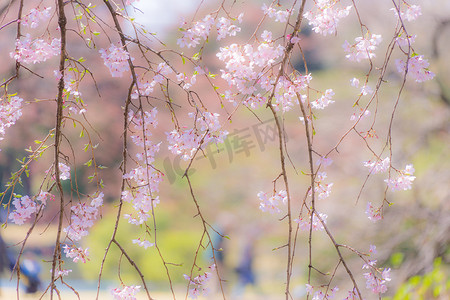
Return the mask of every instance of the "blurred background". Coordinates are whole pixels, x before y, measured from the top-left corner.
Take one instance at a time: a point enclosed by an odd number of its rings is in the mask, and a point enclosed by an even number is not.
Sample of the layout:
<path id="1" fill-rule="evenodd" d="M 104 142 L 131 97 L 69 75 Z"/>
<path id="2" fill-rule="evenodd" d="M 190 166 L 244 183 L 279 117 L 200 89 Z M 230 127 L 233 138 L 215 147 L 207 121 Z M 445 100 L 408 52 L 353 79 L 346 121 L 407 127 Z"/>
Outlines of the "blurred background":
<path id="1" fill-rule="evenodd" d="M 414 50 L 429 59 L 431 69 L 436 75 L 434 80 L 421 84 L 408 80 L 394 118 L 392 160 L 395 167 L 401 169 L 410 162 L 416 170 L 413 190 L 386 193 L 392 206 L 384 210 L 384 221 L 372 223 L 364 213 L 368 201 L 382 205 L 385 188 L 382 175 L 372 175 L 365 184 L 368 173 L 362 162 L 373 158 L 359 137 L 351 134 L 332 156 L 334 163 L 327 168 L 327 181 L 334 183 L 331 196 L 318 204 L 318 210 L 328 214 L 328 223 L 337 241 L 363 252 L 369 252 L 369 245 L 376 245 L 378 266 L 392 269 L 392 280 L 388 285 L 386 299 L 448 299 L 450 292 L 450 58 L 450 2 L 445 0 L 410 2 L 421 5 L 423 15 L 407 25 L 410 33 L 417 34 Z M 233 122 L 225 125 L 230 134 L 223 146 L 210 145 L 194 162 L 191 179 L 204 217 L 223 237 L 211 231 L 212 238 L 223 250 L 215 254 L 221 257 L 220 273 L 224 280 L 223 287 L 228 299 L 284 299 L 286 248 L 277 249 L 286 243 L 287 224 L 277 216 L 260 211 L 257 192 L 271 192 L 272 182 L 280 173 L 275 122 L 270 112 L 263 108 L 253 111 L 242 109 L 234 114 Z M 129 84 L 125 78 L 112 78 L 96 51 L 86 51 L 75 35 L 69 35 L 68 49 L 73 57 L 84 57 L 95 77 L 95 83 L 86 79 L 79 88 L 88 107 L 87 119 L 98 134 L 91 135 L 94 144 L 99 143 L 96 153 L 97 163 L 108 168 L 100 171 L 104 183 L 105 203 L 101 218 L 80 245 L 89 248 L 90 260 L 81 266 L 65 260 L 66 268 L 73 270 L 67 280 L 80 294 L 82 299 L 93 299 L 101 262 L 115 222 L 121 179 L 119 168 L 122 157 L 122 108 Z M 317 113 L 314 146 L 319 153 L 327 153 L 353 124 L 350 120 L 359 91 L 349 84 L 353 77 L 363 78 L 368 70 L 367 63 L 348 63 L 341 46 L 345 40 L 352 41 L 361 33 L 355 14 L 351 13 L 339 26 L 337 35 L 323 38 L 304 25 L 301 36 L 309 71 L 313 76 L 312 86 L 319 90 L 333 89 L 336 94 L 332 106 Z M 155 165 L 166 174 L 159 191 L 161 201 L 156 210 L 159 245 L 168 266 L 177 297 L 184 298 L 187 283 L 182 274 L 189 274 L 201 238 L 202 226 L 185 180 L 182 176 L 187 163 L 169 153 L 166 142 L 162 146 Z M 3 188 L 11 173 L 20 168 L 20 160 L 27 155 L 26 148 L 45 136 L 54 125 L 55 104 L 48 99 L 56 96 L 56 84 L 52 74 L 58 63 L 55 57 L 47 63 L 33 66 L 33 71 L 46 78 L 41 79 L 26 71 L 8 87 L 27 101 L 21 118 L 0 143 L 0 180 Z M 139 1 L 129 12 L 170 48 L 180 36 L 178 25 L 183 16 L 189 21 L 201 1 Z M 20 288 L 22 294 L 33 282 L 33 274 L 38 274 L 41 290 L 48 284 L 56 230 L 57 203 L 50 203 L 27 243 L 22 259 L 30 261 L 30 277 L 25 276 Z M 142 229 L 121 220 L 118 239 L 143 272 L 153 297 L 171 300 L 166 273 L 155 248 L 143 249 L 131 243 Z M 309 183 L 307 154 L 303 127 L 297 110 L 282 115 L 288 138 L 287 150 L 293 165 L 288 171 L 294 202 L 294 209 L 297 213 Z M 402 54 L 395 52 L 377 101 L 376 130 L 379 138 L 369 140 L 375 150 L 383 149 L 393 108 L 402 79 L 392 62 Z M 373 65 L 380 66 L 384 58 L 383 52 L 392 37 L 395 22 L 389 1 L 359 1 L 358 6 L 363 21 L 370 31 L 384 36 Z M 80 128 L 66 127 L 64 132 L 71 143 L 64 149 L 70 157 L 73 148 L 77 159 L 71 158 L 73 179 L 79 191 L 84 194 L 92 193 L 88 178 L 90 170 L 83 165 L 90 157 L 82 151 L 87 137 L 80 137 Z M 109 290 L 118 286 L 118 264 L 120 264 L 120 278 L 128 284 L 139 285 L 139 276 L 120 256 L 118 249 L 112 248 L 104 268 L 101 299 L 111 298 Z M 291 287 L 294 299 L 304 299 L 308 273 L 308 234 L 300 231 L 298 235 Z M 327 236 L 320 231 L 313 236 L 313 265 L 324 272 L 332 273 L 338 258 Z M 48 152 L 30 167 L 30 174 L 14 192 L 30 196 L 37 192 L 53 154 Z M 0 251 L 16 256 L 29 227 L 9 224 L 1 229 Z M 261 1 L 253 0 L 233 7 L 233 14 L 245 13 L 241 36 L 244 40 L 250 36 L 261 17 Z M 15 28 L 9 26 L 0 31 L 0 46 L 2 79 L 14 73 L 14 61 L 8 57 L 14 46 Z M 343 251 L 367 299 L 377 299 L 365 286 L 361 259 L 352 253 Z M 155 103 L 160 110 L 159 123 L 152 140 L 165 140 L 166 133 L 173 129 L 170 114 L 163 111 L 163 104 Z M 11 279 L 5 260 L 0 285 L 0 299 L 9 299 L 16 288 L 16 278 Z M 203 56 L 212 73 L 219 73 L 220 64 L 215 55 L 219 46 L 212 38 Z M 196 86 L 210 108 L 220 107 L 210 86 L 200 80 Z M 344 292 L 351 287 L 343 270 L 339 269 L 332 285 Z M 173 93 L 180 114 L 188 106 L 182 93 Z M 208 0 L 197 13 L 197 19 L 219 5 Z M 209 248 L 199 253 L 201 265 L 205 268 L 211 264 Z M 3 25 L 12 17 L 5 10 L 10 1 L 0 1 Z M 268 21 L 275 36 L 280 36 L 285 28 L 279 24 Z M 313 279 L 314 285 L 326 284 L 330 277 L 315 274 Z M 209 299 L 219 299 L 217 284 L 213 279 Z M 296 69 L 304 73 L 302 60 L 299 54 L 292 62 Z M 74 182 L 64 181 L 66 194 L 73 196 Z M 105 49 L 110 42 L 98 40 L 96 47 Z M 63 299 L 77 298 L 66 288 Z M 375 87 L 376 69 L 368 84 Z M 363 129 L 372 123 L 370 118 L 359 126 Z M 224 109 L 232 112 L 234 106 L 226 103 Z M 36 294 L 23 295 L 24 299 L 35 299 Z M 0 221 L 5 222 L 7 215 L 3 209 Z M 107 15 L 99 5 L 98 16 Z M 154 47 L 162 47 L 156 40 L 150 40 Z M 11 13 L 17 4 L 12 2 Z M 125 206 L 125 214 L 132 206 Z"/>

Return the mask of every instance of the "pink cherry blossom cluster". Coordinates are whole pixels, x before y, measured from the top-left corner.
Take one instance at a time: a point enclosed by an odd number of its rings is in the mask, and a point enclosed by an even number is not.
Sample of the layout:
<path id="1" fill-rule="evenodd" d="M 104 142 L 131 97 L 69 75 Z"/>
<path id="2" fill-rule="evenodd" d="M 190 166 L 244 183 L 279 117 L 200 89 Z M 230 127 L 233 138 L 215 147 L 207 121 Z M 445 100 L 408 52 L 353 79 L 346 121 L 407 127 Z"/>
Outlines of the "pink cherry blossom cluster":
<path id="1" fill-rule="evenodd" d="M 122 200 L 132 203 L 135 213 L 123 215 L 132 224 L 138 225 L 142 224 L 150 218 L 150 213 L 155 206 L 159 203 L 159 197 L 155 194 L 159 192 L 159 184 L 163 181 L 162 173 L 151 165 L 154 162 L 156 154 L 159 152 L 161 143 L 155 144 L 149 139 L 152 135 L 152 130 L 157 127 L 158 123 L 157 116 L 157 108 L 154 108 L 150 111 L 139 111 L 135 113 L 131 111 L 128 118 L 134 133 L 131 137 L 132 141 L 137 147 L 137 152 L 136 156 L 138 165 L 122 177 L 129 182 L 129 188 L 122 192 Z"/>
<path id="2" fill-rule="evenodd" d="M 176 80 L 181 84 L 183 89 L 188 90 L 197 82 L 197 76 L 206 74 L 205 70 L 202 67 L 198 66 L 194 68 L 194 70 L 193 74 L 190 78 L 184 73 L 180 73 L 176 75 Z"/>
<path id="3" fill-rule="evenodd" d="M 136 295 L 140 290 L 141 286 L 123 286 L 122 290 L 119 288 L 115 288 L 111 290 L 111 294 L 113 295 L 113 299 L 120 300 L 134 300 L 136 299 Z"/>
<path id="4" fill-rule="evenodd" d="M 359 300 L 360 298 L 357 293 L 356 289 L 355 288 L 351 291 L 348 291 L 347 293 L 347 297 L 342 300 Z"/>
<path id="5" fill-rule="evenodd" d="M 209 289 L 206 286 L 207 282 L 212 278 L 212 273 L 215 269 L 215 264 L 212 265 L 207 268 L 210 270 L 193 278 L 185 274 L 183 275 L 185 279 L 189 281 L 189 297 L 192 299 L 196 299 L 200 295 L 206 295 L 209 293 Z"/>
<path id="6" fill-rule="evenodd" d="M 152 94 L 157 83 L 162 84 L 169 74 L 173 73 L 173 71 L 164 61 L 163 63 L 159 63 L 156 69 L 155 74 L 151 82 L 145 81 L 147 82 L 142 82 L 138 80 L 136 85 L 137 89 L 134 90 L 132 96 L 131 94 L 132 99 L 138 99 L 139 95 L 144 97 Z"/>
<path id="7" fill-rule="evenodd" d="M 284 49 L 282 45 L 275 46 L 265 42 L 262 42 L 255 50 L 251 44 L 242 45 L 234 44 L 220 48 L 220 52 L 216 55 L 221 61 L 225 62 L 225 66 L 226 70 L 221 69 L 221 77 L 228 82 L 229 86 L 235 86 L 238 90 L 238 92 L 244 95 L 249 95 L 256 91 L 255 84 L 255 80 L 261 77 L 260 70 L 255 68 L 260 67 L 262 68 L 274 64 L 277 59 L 284 53 Z"/>
<path id="8" fill-rule="evenodd" d="M 270 42 L 265 41 L 259 44 L 255 50 L 252 44 L 241 45 L 233 44 L 225 47 L 221 47 L 217 56 L 221 61 L 225 62 L 225 69 L 221 69 L 221 77 L 228 82 L 229 86 L 237 88 L 237 94 L 228 89 L 222 96 L 229 101 L 237 105 L 237 103 L 234 96 L 238 94 L 244 95 L 243 105 L 253 108 L 258 108 L 268 101 L 265 95 L 273 89 L 276 78 L 274 75 L 266 72 L 284 53 L 284 47 Z M 305 90 L 311 80 L 311 74 L 303 75 L 296 72 L 289 77 L 281 76 L 278 80 L 272 102 L 272 106 L 278 111 L 280 110 L 284 112 L 291 110 L 298 101 L 297 94 Z M 268 32 L 263 32 L 262 37 L 267 40 L 272 35 Z M 257 93 L 259 87 L 262 89 L 261 93 Z"/>
<path id="9" fill-rule="evenodd" d="M 108 67 L 111 73 L 112 77 L 122 77 L 123 73 L 124 72 L 129 70 L 128 60 L 130 57 L 129 53 L 120 45 L 118 46 L 111 44 L 108 50 L 102 49 L 98 50 L 103 60 L 104 60 L 104 65 Z M 133 60 L 133 58 L 130 59 Z"/>
<path id="10" fill-rule="evenodd" d="M 270 212 L 271 214 L 276 213 L 281 213 L 282 211 L 279 207 L 279 205 L 286 205 L 288 199 L 287 198 L 287 192 L 283 190 L 280 190 L 272 195 L 271 197 L 268 197 L 268 194 L 261 191 L 257 195 L 260 201 L 260 205 L 259 208 L 264 212 Z"/>
<path id="11" fill-rule="evenodd" d="M 368 201 L 366 210 L 365 212 L 367 216 L 369 219 L 370 220 L 374 222 L 378 221 L 382 219 L 382 208 L 380 207 L 375 207 L 370 201 L 369 203 Z"/>
<path id="12" fill-rule="evenodd" d="M 359 37 L 355 38 L 355 43 L 351 44 L 347 41 L 345 41 L 342 47 L 347 54 L 346 57 L 348 60 L 359 62 L 364 59 L 373 59 L 376 55 L 374 52 L 379 44 L 380 44 L 382 40 L 381 35 L 372 34 L 371 36 L 367 35 L 366 37 Z"/>
<path id="13" fill-rule="evenodd" d="M 324 227 L 321 221 L 314 215 L 312 219 L 312 225 L 311 222 L 311 217 L 310 213 L 308 217 L 305 221 L 305 219 L 301 217 L 298 219 L 294 219 L 294 222 L 298 223 L 300 229 L 305 231 L 309 231 L 311 226 L 313 231 L 323 231 Z M 328 215 L 324 213 L 318 213 L 319 216 L 326 225 L 326 220 L 328 217 Z M 318 212 L 314 213 L 317 214 L 317 213 Z"/>
<path id="14" fill-rule="evenodd" d="M 273 101 L 272 105 L 276 111 L 280 111 L 285 112 L 290 111 L 294 106 L 294 105 L 299 103 L 298 101 L 297 94 L 300 94 L 302 102 L 305 102 L 306 96 L 301 94 L 301 92 L 304 92 L 307 88 L 312 78 L 310 74 L 304 75 L 297 73 L 292 73 L 289 79 L 283 76 L 279 78 L 279 81 L 276 87 Z M 271 86 L 273 87 L 272 83 L 273 79 L 269 77 L 263 77 L 260 81 L 261 87 L 269 91 Z"/>
<path id="15" fill-rule="evenodd" d="M 311 10 L 305 13 L 304 12 L 304 17 L 309 20 L 309 24 L 316 33 L 319 33 L 325 36 L 329 34 L 335 34 L 337 31 L 337 27 L 340 20 L 348 16 L 352 6 L 348 6 L 345 8 L 338 8 L 337 5 L 340 1 L 332 0 L 319 0 L 315 2 L 315 11 Z"/>
<path id="16" fill-rule="evenodd" d="M 30 219 L 33 214 L 37 212 L 46 205 L 46 201 L 49 199 L 54 199 L 54 197 L 51 193 L 41 191 L 38 196 L 36 196 L 34 200 L 28 196 L 19 197 L 15 195 L 13 196 L 15 197 L 12 203 L 16 209 L 10 213 L 8 217 L 11 221 L 17 225 L 22 225 L 29 219 Z"/>
<path id="17" fill-rule="evenodd" d="M 30 34 L 26 34 L 26 36 L 22 39 L 16 39 L 16 48 L 15 52 L 11 52 L 10 56 L 19 62 L 27 64 L 32 62 L 33 64 L 43 62 L 52 57 L 60 54 L 61 47 L 61 43 L 60 39 L 53 38 L 49 43 L 42 39 L 38 39 L 32 40 Z"/>
<path id="18" fill-rule="evenodd" d="M 228 36 L 236 36 L 237 33 L 241 31 L 241 28 L 237 26 L 232 24 L 230 18 L 220 17 L 216 25 L 218 34 L 217 39 L 218 40 L 224 39 Z M 240 14 L 238 18 L 240 24 L 242 21 L 243 14 Z"/>
<path id="19" fill-rule="evenodd" d="M 373 90 L 366 82 L 361 88 L 361 93 L 360 95 L 364 96 L 373 94 Z M 358 87 L 360 82 L 359 79 L 355 78 L 353 78 L 350 80 L 351 86 Z"/>
<path id="20" fill-rule="evenodd" d="M 327 173 L 325 172 L 318 172 L 315 181 L 315 185 L 314 190 L 319 200 L 322 200 L 329 197 L 331 193 L 331 189 L 333 185 L 333 183 L 329 183 L 327 184 L 322 182 L 327 178 Z M 309 194 L 311 197 L 312 192 L 310 190 Z"/>
<path id="21" fill-rule="evenodd" d="M 406 48 L 407 49 L 414 43 L 417 36 L 416 35 L 412 35 L 406 36 L 401 35 L 396 38 L 396 41 L 399 47 L 405 52 L 407 52 Z"/>
<path id="22" fill-rule="evenodd" d="M 139 95 L 142 96 L 149 96 L 152 92 L 153 94 L 154 86 L 156 85 L 156 81 L 146 82 L 142 82 L 138 81 L 137 84 L 138 89 L 134 90 L 133 94 L 131 95 L 132 99 L 138 99 Z"/>
<path id="23" fill-rule="evenodd" d="M 397 178 L 393 179 L 386 179 L 385 181 L 392 191 L 401 190 L 407 190 L 411 189 L 412 182 L 413 182 L 416 177 L 412 175 L 416 172 L 412 164 L 407 164 L 404 170 L 399 171 L 399 175 Z"/>
<path id="24" fill-rule="evenodd" d="M 212 15 L 206 15 L 201 21 L 197 21 L 192 24 L 190 28 L 187 28 L 188 23 L 184 22 L 181 25 L 180 30 L 182 33 L 182 37 L 177 40 L 177 43 L 181 48 L 185 47 L 190 48 L 194 48 L 200 43 L 201 39 L 206 41 L 210 34 L 212 28 L 216 27 L 218 33 L 217 40 L 221 40 L 228 36 L 235 36 L 239 31 L 240 33 L 241 28 L 237 26 L 232 24 L 230 18 L 221 17 L 216 21 Z M 238 18 L 240 24 L 242 22 L 243 14 L 240 14 Z"/>
<path id="25" fill-rule="evenodd" d="M 333 102 L 332 98 L 335 94 L 332 89 L 327 89 L 323 95 L 318 99 L 314 101 L 311 102 L 311 107 L 315 109 L 323 109 L 326 107 L 330 104 L 334 103 L 334 100 Z"/>
<path id="26" fill-rule="evenodd" d="M 417 82 L 422 82 L 430 80 L 434 78 L 435 74 L 428 69 L 429 63 L 427 59 L 425 59 L 423 55 L 416 55 L 409 58 L 408 63 L 407 71 L 407 75 L 413 78 Z M 406 73 L 406 62 L 398 58 L 395 62 L 398 72 L 402 73 Z"/>
<path id="27" fill-rule="evenodd" d="M 6 128 L 8 128 L 15 124 L 18 119 L 22 116 L 22 105 L 23 99 L 17 96 L 12 96 L 7 99 L 0 98 L 0 140 L 2 140 L 6 132 Z"/>
<path id="28" fill-rule="evenodd" d="M 306 284 L 306 292 L 310 295 L 312 295 L 313 293 L 312 300 L 317 300 L 332 299 L 334 298 L 337 291 L 339 291 L 339 287 L 335 287 L 331 289 L 327 289 L 325 292 L 321 290 L 317 290 L 321 287 L 315 287 L 309 284 Z"/>
<path id="29" fill-rule="evenodd" d="M 43 21 L 47 20 L 50 16 L 50 12 L 51 8 L 47 6 L 47 8 L 40 9 L 36 9 L 34 8 L 30 10 L 30 12 L 21 19 L 20 23 L 24 26 L 32 28 L 37 28 L 39 24 L 39 21 Z"/>
<path id="30" fill-rule="evenodd" d="M 333 162 L 333 160 L 331 158 L 327 157 L 320 156 L 316 162 L 317 167 L 318 166 L 321 166 L 325 168 L 326 167 L 330 166 Z"/>
<path id="31" fill-rule="evenodd" d="M 65 180 L 70 179 L 70 167 L 65 164 L 60 162 L 59 164 L 60 178 L 61 180 Z"/>
<path id="32" fill-rule="evenodd" d="M 126 0 L 125 6 L 126 5 L 130 5 L 134 3 L 135 2 L 141 1 L 139 0 Z"/>
<path id="33" fill-rule="evenodd" d="M 168 148 L 173 154 L 180 155 L 182 159 L 186 161 L 192 159 L 200 145 L 201 140 L 201 136 L 195 133 L 195 129 L 180 129 L 178 130 L 174 130 L 168 133 L 167 134 L 167 140 L 169 144 Z"/>
<path id="34" fill-rule="evenodd" d="M 88 248 L 85 249 L 79 248 L 74 245 L 70 246 L 66 244 L 65 244 L 63 248 L 64 248 L 64 252 L 66 255 L 66 257 L 70 258 L 76 263 L 80 261 L 84 263 L 88 260 L 89 260 L 89 255 Z"/>
<path id="35" fill-rule="evenodd" d="M 154 246 L 154 243 L 148 242 L 150 241 L 143 239 L 145 240 L 141 240 L 141 238 L 137 238 L 139 239 L 133 239 L 132 242 L 134 244 L 138 244 L 138 246 L 143 247 L 144 249 L 148 249 L 146 248 L 150 247 Z"/>
<path id="36" fill-rule="evenodd" d="M 387 157 L 386 158 L 382 160 L 378 159 L 374 160 L 375 161 L 369 160 L 364 162 L 364 166 L 368 168 L 369 168 L 370 172 L 374 174 L 386 172 L 389 168 L 390 166 L 390 159 L 391 158 Z"/>
<path id="37" fill-rule="evenodd" d="M 63 230 L 72 241 L 78 241 L 84 236 L 88 236 L 88 229 L 92 227 L 95 221 L 100 215 L 99 209 L 103 204 L 103 199 L 104 195 L 101 191 L 88 205 L 86 202 L 82 203 L 81 202 L 71 207 L 71 217 L 70 224 L 65 228 Z"/>
<path id="38" fill-rule="evenodd" d="M 371 115 L 371 112 L 367 109 L 359 108 L 359 111 L 357 113 L 353 113 L 350 117 L 350 121 L 353 121 L 362 119 Z"/>
<path id="39" fill-rule="evenodd" d="M 58 270 L 55 272 L 55 276 L 57 277 L 62 276 L 60 277 L 67 276 L 68 276 L 71 271 L 72 273 L 72 270 L 70 269 L 60 269 L 62 270 Z M 52 270 L 50 270 L 50 273 L 52 273 Z"/>
<path id="40" fill-rule="evenodd" d="M 391 269 L 390 268 L 380 271 L 376 266 L 376 260 L 373 260 L 363 265 L 362 269 L 367 269 L 370 271 L 363 274 L 366 280 L 366 288 L 371 289 L 373 293 L 378 294 L 385 293 L 387 290 L 386 283 L 391 281 L 390 273 Z"/>
<path id="41" fill-rule="evenodd" d="M 274 18 L 275 22 L 286 23 L 288 19 L 291 12 L 291 11 L 287 9 L 285 10 L 277 10 L 271 6 L 268 6 L 264 3 L 261 9 L 263 10 L 264 14 L 268 16 L 270 18 Z"/>
<path id="42" fill-rule="evenodd" d="M 201 115 L 196 118 L 196 126 L 191 129 L 184 129 L 174 130 L 166 134 L 169 145 L 168 148 L 173 154 L 180 155 L 183 160 L 187 160 L 192 159 L 195 153 L 200 149 L 202 149 L 210 143 L 222 143 L 228 134 L 227 130 L 221 130 L 221 127 L 219 119 L 220 115 L 218 113 L 202 112 Z M 196 114 L 190 113 L 188 117 L 195 118 Z"/>
<path id="43" fill-rule="evenodd" d="M 421 7 L 417 5 L 412 5 L 406 4 L 406 9 L 404 9 L 404 6 L 400 6 L 400 16 L 402 19 L 406 19 L 408 21 L 413 21 L 417 19 L 421 14 L 422 16 Z M 391 8 L 392 12 L 393 10 L 395 14 L 398 18 L 398 12 L 396 8 Z"/>
<path id="44" fill-rule="evenodd" d="M 73 78 L 74 77 L 70 74 L 66 74 L 64 80 L 64 96 L 68 97 L 69 96 L 73 96 L 77 101 L 81 96 L 81 94 L 78 89 L 79 83 L 79 81 Z M 58 71 L 54 71 L 55 75 L 57 77 L 58 81 L 61 77 L 59 70 Z"/>

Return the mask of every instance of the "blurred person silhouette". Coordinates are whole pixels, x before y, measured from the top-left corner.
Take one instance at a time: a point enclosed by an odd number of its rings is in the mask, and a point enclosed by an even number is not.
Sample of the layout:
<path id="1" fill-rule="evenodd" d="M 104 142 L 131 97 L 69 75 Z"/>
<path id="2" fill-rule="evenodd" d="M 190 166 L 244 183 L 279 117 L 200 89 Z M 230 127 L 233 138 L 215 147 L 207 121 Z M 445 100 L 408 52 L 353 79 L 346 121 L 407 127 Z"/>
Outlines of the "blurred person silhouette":
<path id="1" fill-rule="evenodd" d="M 237 275 L 237 282 L 233 290 L 233 299 L 242 296 L 245 292 L 246 287 L 250 285 L 250 286 L 256 287 L 256 282 L 255 273 L 253 267 L 254 262 L 255 250 L 256 234 L 249 233 L 245 238 L 244 246 L 238 266 L 234 269 Z"/>
<path id="2" fill-rule="evenodd" d="M 232 230 L 232 225 L 234 221 L 234 215 L 227 213 L 221 213 L 218 217 L 217 222 L 213 225 L 209 231 L 211 242 L 213 246 L 209 244 L 205 252 L 204 258 L 209 265 L 216 264 L 216 269 L 220 277 L 220 283 L 217 281 L 211 283 L 211 289 L 216 293 L 227 293 L 227 284 L 230 271 L 227 265 L 227 252 L 229 237 L 227 236 Z M 217 279 L 217 274 L 215 273 L 213 277 Z"/>
<path id="3" fill-rule="evenodd" d="M 22 282 L 25 286 L 25 293 L 36 293 L 39 289 L 41 285 L 41 281 L 39 275 L 41 271 L 41 267 L 37 260 L 32 257 L 33 254 L 26 253 L 25 258 L 21 260 L 19 268 L 20 273 Z M 16 266 L 16 256 L 12 250 L 8 248 L 7 244 L 6 244 L 1 235 L 1 230 L 0 233 L 0 275 L 4 270 L 9 269 L 12 273 Z M 1 217 L 0 218 L 0 222 L 2 222 Z"/>

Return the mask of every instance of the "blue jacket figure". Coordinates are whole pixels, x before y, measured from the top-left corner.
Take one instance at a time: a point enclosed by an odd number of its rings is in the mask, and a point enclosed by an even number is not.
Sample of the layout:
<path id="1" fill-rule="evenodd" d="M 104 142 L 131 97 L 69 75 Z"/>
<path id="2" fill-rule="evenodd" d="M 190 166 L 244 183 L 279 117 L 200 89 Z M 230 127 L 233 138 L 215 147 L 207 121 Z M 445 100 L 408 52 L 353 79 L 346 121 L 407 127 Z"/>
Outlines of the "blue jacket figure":
<path id="1" fill-rule="evenodd" d="M 25 285 L 25 293 L 36 293 L 39 289 L 41 285 L 41 281 L 39 276 L 41 269 L 40 265 L 37 261 L 33 259 L 28 259 L 26 258 L 21 261 L 19 270 L 22 278 Z M 12 252 L 8 247 L 0 235 L 0 273 L 7 268 L 11 271 L 13 271 L 16 265 L 16 260 L 15 256 Z"/>
<path id="2" fill-rule="evenodd" d="M 237 268 L 235 268 L 238 277 L 238 281 L 233 293 L 236 296 L 240 295 L 244 292 L 246 285 L 255 285 L 255 275 L 253 269 L 254 246 L 252 241 L 248 241 L 244 249 L 241 260 Z"/>

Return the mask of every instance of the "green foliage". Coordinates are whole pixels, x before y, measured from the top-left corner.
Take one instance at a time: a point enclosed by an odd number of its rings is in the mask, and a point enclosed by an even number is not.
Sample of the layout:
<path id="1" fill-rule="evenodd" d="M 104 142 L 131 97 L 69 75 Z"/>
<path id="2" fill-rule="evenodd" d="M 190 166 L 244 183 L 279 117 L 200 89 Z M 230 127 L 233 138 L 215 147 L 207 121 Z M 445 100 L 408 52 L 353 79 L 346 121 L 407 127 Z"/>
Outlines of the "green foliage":
<path id="1" fill-rule="evenodd" d="M 442 266 L 442 259 L 438 258 L 434 261 L 433 270 L 428 273 L 421 276 L 417 275 L 410 278 L 406 283 L 402 284 L 393 297 L 388 299 L 397 300 L 417 300 L 440 299 L 449 299 L 445 297 L 450 296 L 450 280 L 446 271 Z"/>
<path id="2" fill-rule="evenodd" d="M 189 228 L 179 229 L 171 229 L 164 225 L 170 224 L 170 215 L 157 215 L 157 229 L 158 245 L 164 258 L 171 277 L 172 283 L 186 283 L 183 274 L 189 274 L 192 266 L 193 256 L 198 245 L 200 237 L 196 231 Z M 147 283 L 159 285 L 167 283 L 167 274 L 158 251 L 154 246 L 146 249 L 132 243 L 132 239 L 144 238 L 154 243 L 153 236 L 144 235 L 145 228 L 130 224 L 122 218 L 120 221 L 118 233 L 116 239 L 140 269 Z M 113 213 L 103 217 L 93 228 L 86 242 L 89 246 L 90 258 L 90 262 L 81 268 L 82 276 L 87 280 L 93 280 L 97 279 L 101 262 L 114 227 L 115 218 L 115 214 Z M 137 273 L 116 245 L 112 244 L 108 255 L 106 259 L 102 278 L 109 280 L 118 280 L 118 270 L 117 265 L 120 264 L 120 278 L 126 282 L 140 284 L 140 279 Z M 202 258 L 202 253 L 200 253 L 198 258 Z"/>

